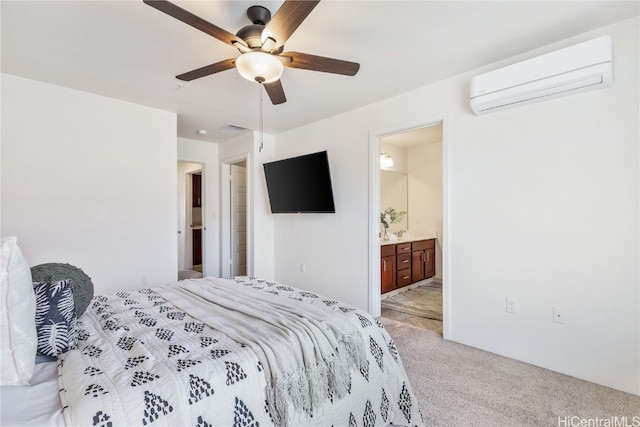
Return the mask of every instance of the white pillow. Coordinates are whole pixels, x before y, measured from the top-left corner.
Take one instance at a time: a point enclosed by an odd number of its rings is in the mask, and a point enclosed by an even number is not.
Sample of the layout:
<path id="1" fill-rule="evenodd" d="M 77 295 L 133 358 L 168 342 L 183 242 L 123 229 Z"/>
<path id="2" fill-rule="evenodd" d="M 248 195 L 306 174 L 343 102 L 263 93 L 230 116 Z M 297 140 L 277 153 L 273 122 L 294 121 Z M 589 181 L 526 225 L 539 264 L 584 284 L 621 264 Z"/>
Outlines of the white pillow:
<path id="1" fill-rule="evenodd" d="M 34 372 L 37 344 L 37 336 L 35 324 L 35 318 L 36 302 L 29 265 L 18 246 L 16 237 L 9 237 L 1 239 L 0 291 L 0 385 L 26 385 Z"/>

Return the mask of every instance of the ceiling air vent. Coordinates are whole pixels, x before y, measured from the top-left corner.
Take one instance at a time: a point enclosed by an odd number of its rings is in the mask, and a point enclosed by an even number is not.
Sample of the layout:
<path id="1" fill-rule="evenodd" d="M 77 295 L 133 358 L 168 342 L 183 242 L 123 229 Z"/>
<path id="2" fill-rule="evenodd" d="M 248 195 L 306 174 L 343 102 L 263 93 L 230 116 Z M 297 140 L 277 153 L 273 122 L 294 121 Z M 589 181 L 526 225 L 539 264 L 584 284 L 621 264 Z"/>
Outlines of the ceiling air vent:
<path id="1" fill-rule="evenodd" d="M 247 131 L 251 129 L 249 129 L 231 124 L 227 124 L 227 125 L 220 128 L 216 129 L 216 132 L 225 133 L 223 134 L 232 135 L 236 135 Z"/>

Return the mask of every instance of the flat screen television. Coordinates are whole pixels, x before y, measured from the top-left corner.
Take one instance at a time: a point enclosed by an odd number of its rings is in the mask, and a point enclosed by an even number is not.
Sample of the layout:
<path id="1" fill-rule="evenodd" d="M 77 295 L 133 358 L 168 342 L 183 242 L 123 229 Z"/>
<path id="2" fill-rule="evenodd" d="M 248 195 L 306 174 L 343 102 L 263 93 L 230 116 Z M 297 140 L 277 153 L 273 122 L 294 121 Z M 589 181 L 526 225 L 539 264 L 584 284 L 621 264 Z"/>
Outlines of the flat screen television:
<path id="1" fill-rule="evenodd" d="M 267 163 L 263 164 L 267 189 L 272 213 L 335 213 L 335 209 L 331 179 L 327 151 L 314 153 Z"/>

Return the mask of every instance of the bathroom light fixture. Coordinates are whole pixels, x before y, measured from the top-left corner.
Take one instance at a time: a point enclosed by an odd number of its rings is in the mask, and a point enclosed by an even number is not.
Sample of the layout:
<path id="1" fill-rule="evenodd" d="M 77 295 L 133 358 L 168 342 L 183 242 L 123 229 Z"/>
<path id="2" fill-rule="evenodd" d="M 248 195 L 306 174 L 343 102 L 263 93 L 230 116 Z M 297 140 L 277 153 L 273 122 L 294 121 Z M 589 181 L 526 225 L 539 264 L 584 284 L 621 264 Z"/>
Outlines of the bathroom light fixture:
<path id="1" fill-rule="evenodd" d="M 260 83 L 270 83 L 279 79 L 283 72 L 284 67 L 282 62 L 274 55 L 261 51 L 257 50 L 241 54 L 236 60 L 236 68 L 241 75 L 248 80 Z"/>
<path id="2" fill-rule="evenodd" d="M 394 164 L 393 160 L 389 154 L 387 153 L 381 153 L 380 156 L 380 167 L 392 167 Z"/>
<path id="3" fill-rule="evenodd" d="M 208 134 L 208 131 L 205 129 L 199 129 L 197 132 L 198 135 L 204 136 Z"/>

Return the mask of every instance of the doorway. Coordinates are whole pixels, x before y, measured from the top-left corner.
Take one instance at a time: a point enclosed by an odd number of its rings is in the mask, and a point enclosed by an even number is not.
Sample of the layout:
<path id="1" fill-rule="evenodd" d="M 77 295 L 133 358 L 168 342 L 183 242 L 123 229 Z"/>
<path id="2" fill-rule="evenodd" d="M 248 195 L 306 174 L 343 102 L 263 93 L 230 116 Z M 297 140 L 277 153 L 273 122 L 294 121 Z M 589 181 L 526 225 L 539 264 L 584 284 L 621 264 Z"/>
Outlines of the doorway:
<path id="1" fill-rule="evenodd" d="M 205 256 L 205 251 L 203 234 L 207 231 L 203 220 L 203 210 L 206 204 L 204 188 L 204 164 L 198 163 L 179 161 L 178 168 L 178 280 L 203 277 L 203 260 Z"/>
<path id="2" fill-rule="evenodd" d="M 441 204 L 439 215 L 439 223 L 432 218 L 427 218 L 414 212 L 424 203 L 424 197 L 408 197 L 415 198 L 413 203 L 409 201 L 407 205 L 407 218 L 401 229 L 408 230 L 405 239 L 411 239 L 413 234 L 420 238 L 421 231 L 429 231 L 435 239 L 438 270 L 434 276 L 441 285 L 442 320 L 441 333 L 446 340 L 449 336 L 449 286 L 448 279 L 449 259 L 448 254 L 449 248 L 447 240 L 449 223 L 448 216 L 448 160 L 449 114 L 436 115 L 375 130 L 370 133 L 370 171 L 369 180 L 370 184 L 369 205 L 369 311 L 375 316 L 380 316 L 382 296 L 381 291 L 382 266 L 381 253 L 381 203 L 381 154 L 390 154 L 393 159 L 393 153 L 387 153 L 398 149 L 402 153 L 402 148 L 394 145 L 385 145 L 397 135 L 408 134 L 424 129 L 439 127 L 441 146 L 439 157 L 440 170 Z M 408 157 L 415 163 L 418 158 L 419 148 Z"/>
<path id="3" fill-rule="evenodd" d="M 393 222 L 383 229 L 387 235 L 381 242 L 381 258 L 383 265 L 381 273 L 381 316 L 433 331 L 441 335 L 443 330 L 442 313 L 442 255 L 441 246 L 442 238 L 442 123 L 431 125 L 383 136 L 379 139 L 380 159 L 380 211 L 393 213 Z"/>

